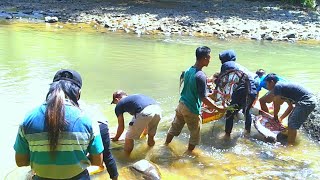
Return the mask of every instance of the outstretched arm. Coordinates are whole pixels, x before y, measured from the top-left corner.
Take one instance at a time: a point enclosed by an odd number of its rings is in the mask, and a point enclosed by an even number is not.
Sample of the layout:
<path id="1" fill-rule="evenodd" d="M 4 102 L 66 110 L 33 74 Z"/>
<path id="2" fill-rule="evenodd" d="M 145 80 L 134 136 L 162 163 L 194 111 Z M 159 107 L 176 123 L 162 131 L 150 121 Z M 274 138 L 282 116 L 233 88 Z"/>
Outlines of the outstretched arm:
<path id="1" fill-rule="evenodd" d="M 202 102 L 210 108 L 217 110 L 219 112 L 223 112 L 225 111 L 224 107 L 216 105 L 213 101 L 214 100 L 212 100 L 208 97 L 204 97 L 203 99 L 202 97 Z"/>
<path id="2" fill-rule="evenodd" d="M 115 137 L 112 138 L 113 141 L 118 141 L 118 140 L 122 134 L 124 130 L 124 119 L 123 114 L 121 114 L 117 117 L 118 119 L 118 125 L 117 132 L 115 136 Z"/>

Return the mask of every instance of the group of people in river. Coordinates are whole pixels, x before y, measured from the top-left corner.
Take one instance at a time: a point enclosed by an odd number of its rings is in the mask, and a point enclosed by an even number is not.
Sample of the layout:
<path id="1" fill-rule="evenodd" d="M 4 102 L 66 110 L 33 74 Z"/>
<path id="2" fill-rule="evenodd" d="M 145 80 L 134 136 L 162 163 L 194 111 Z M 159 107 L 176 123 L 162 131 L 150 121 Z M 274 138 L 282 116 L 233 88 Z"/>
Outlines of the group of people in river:
<path id="1" fill-rule="evenodd" d="M 142 94 L 136 94 L 128 95 L 125 91 L 119 90 L 113 93 L 111 104 L 115 104 L 115 114 L 118 120 L 118 127 L 115 135 L 110 138 L 108 123 L 104 121 L 96 121 L 89 116 L 79 103 L 81 93 L 82 79 L 78 72 L 68 69 L 62 69 L 56 73 L 51 84 L 44 103 L 31 111 L 20 125 L 14 146 L 16 163 L 19 167 L 31 165 L 34 174 L 33 179 L 90 179 L 87 167 L 91 165 L 106 167 L 111 179 L 117 179 L 119 175 L 115 161 L 110 151 L 110 141 L 118 141 L 125 128 L 124 112 L 130 113 L 132 117 L 125 137 L 124 152 L 129 156 L 134 147 L 134 140 L 139 139 L 142 133 L 147 135 L 147 143 L 151 148 L 155 143 L 154 138 L 156 134 L 158 125 L 162 117 L 160 105 L 152 98 Z M 260 91 L 263 87 L 269 91 L 259 99 L 262 110 L 268 112 L 267 103 L 273 102 L 274 110 L 273 117 L 281 122 L 288 114 L 288 144 L 295 144 L 297 131 L 315 107 L 316 101 L 315 96 L 308 90 L 300 85 L 288 81 L 274 73 L 267 74 L 260 68 L 255 74 L 236 62 L 237 57 L 233 50 L 222 51 L 219 55 L 221 66 L 220 72 L 214 76 L 209 77 L 201 70 L 209 65 L 211 58 L 211 48 L 202 45 L 195 50 L 196 60 L 194 65 L 190 67 L 182 73 L 183 84 L 178 105 L 175 110 L 175 116 L 168 131 L 165 142 L 166 145 L 170 144 L 174 137 L 179 135 L 186 123 L 190 133 L 189 143 L 187 151 L 192 152 L 200 142 L 201 124 L 201 110 L 202 104 L 220 113 L 225 113 L 226 118 L 225 131 L 225 137 L 230 138 L 233 126 L 233 119 L 240 109 L 245 116 L 245 134 L 250 135 L 252 119 L 250 108 L 256 103 Z M 220 75 L 233 70 L 241 71 L 243 75 L 230 96 L 231 100 L 229 106 L 233 106 L 236 110 L 218 104 L 211 98 L 211 94 L 208 90 L 208 82 L 218 82 Z M 280 105 L 285 102 L 289 105 L 287 109 L 279 118 Z"/>

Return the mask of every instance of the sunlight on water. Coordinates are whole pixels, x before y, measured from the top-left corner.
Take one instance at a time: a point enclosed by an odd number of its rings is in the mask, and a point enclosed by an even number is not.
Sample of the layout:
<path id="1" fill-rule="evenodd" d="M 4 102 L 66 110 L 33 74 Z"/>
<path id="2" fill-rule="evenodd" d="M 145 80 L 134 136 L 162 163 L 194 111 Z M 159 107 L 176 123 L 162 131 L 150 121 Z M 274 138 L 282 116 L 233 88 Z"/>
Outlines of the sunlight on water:
<path id="1" fill-rule="evenodd" d="M 222 136 L 224 131 L 224 121 L 212 122 L 203 125 L 200 145 L 193 154 L 186 154 L 189 131 L 185 128 L 179 137 L 175 138 L 169 146 L 164 146 L 164 140 L 178 102 L 178 80 L 180 72 L 194 63 L 194 51 L 197 46 L 206 45 L 212 48 L 212 60 L 210 66 L 204 69 L 208 76 L 219 70 L 218 53 L 225 49 L 235 49 L 238 55 L 238 62 L 244 65 L 253 71 L 259 68 L 263 68 L 270 72 L 275 72 L 292 81 L 300 83 L 310 88 L 317 94 L 320 90 L 318 84 L 320 61 L 320 45 L 305 45 L 282 43 L 274 43 L 247 41 L 221 41 L 207 38 L 183 37 L 155 37 L 149 36 L 138 38 L 132 35 L 103 33 L 81 32 L 77 30 L 59 30 L 39 24 L 28 28 L 21 25 L 0 25 L 0 91 L 1 111 L 3 123 L 0 129 L 1 133 L 0 148 L 5 156 L 1 156 L 2 161 L 7 163 L 0 163 L 0 179 L 21 179 L 31 168 L 19 168 L 15 167 L 13 145 L 19 124 L 27 112 L 43 102 L 54 73 L 61 68 L 72 68 L 78 70 L 83 77 L 82 100 L 92 107 L 98 107 L 109 120 L 110 128 L 115 128 L 117 123 L 114 113 L 114 106 L 110 105 L 112 91 L 122 88 L 130 93 L 142 93 L 153 97 L 160 102 L 163 112 L 163 118 L 158 129 L 155 147 L 149 149 L 144 138 L 136 142 L 134 150 L 130 159 L 126 159 L 122 152 L 123 148 L 121 143 L 111 143 L 112 151 L 116 159 L 120 174 L 120 179 L 136 179 L 143 178 L 127 167 L 140 159 L 146 159 L 156 164 L 163 179 L 320 179 L 320 164 L 319 143 L 313 141 L 301 130 L 298 137 L 298 145 L 292 149 L 278 144 L 265 143 L 262 136 L 252 127 L 252 132 L 249 138 L 243 136 L 244 121 L 236 121 L 231 140 L 224 140 Z M 93 179 L 105 179 L 109 177 L 107 171 L 94 176 Z M 126 125 L 131 117 L 126 114 L 125 119 Z"/>

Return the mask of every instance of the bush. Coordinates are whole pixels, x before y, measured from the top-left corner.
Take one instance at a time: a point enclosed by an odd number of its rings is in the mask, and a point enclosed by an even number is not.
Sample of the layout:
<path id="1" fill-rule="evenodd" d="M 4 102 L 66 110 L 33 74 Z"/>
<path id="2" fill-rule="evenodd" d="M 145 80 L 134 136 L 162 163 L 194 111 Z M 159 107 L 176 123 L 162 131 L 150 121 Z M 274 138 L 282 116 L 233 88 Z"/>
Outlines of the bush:
<path id="1" fill-rule="evenodd" d="M 316 0 L 284 0 L 282 1 L 288 2 L 292 4 L 300 5 L 310 8 L 314 8 L 316 5 Z"/>

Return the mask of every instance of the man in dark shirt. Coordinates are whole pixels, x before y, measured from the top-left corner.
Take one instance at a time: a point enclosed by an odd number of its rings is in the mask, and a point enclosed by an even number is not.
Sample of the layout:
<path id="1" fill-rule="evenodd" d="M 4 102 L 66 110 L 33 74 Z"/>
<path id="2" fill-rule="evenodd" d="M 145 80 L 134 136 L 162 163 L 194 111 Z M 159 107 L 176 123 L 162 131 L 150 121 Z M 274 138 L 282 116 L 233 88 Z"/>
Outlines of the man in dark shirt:
<path id="1" fill-rule="evenodd" d="M 244 73 L 243 80 L 238 85 L 238 86 L 231 96 L 231 101 L 230 106 L 236 106 L 237 110 L 243 109 L 243 113 L 244 113 L 246 118 L 245 121 L 245 126 L 246 134 L 250 134 L 252 118 L 251 119 L 250 109 L 257 95 L 256 85 L 258 84 L 258 76 L 239 64 L 235 62 L 236 60 L 236 53 L 232 50 L 225 50 L 219 54 L 219 58 L 221 62 L 221 66 L 220 75 L 228 71 L 233 70 L 238 70 Z M 225 135 L 226 138 L 230 138 L 231 132 L 233 127 L 233 123 L 234 115 L 239 111 L 233 111 L 229 110 L 226 114 Z"/>
<path id="2" fill-rule="evenodd" d="M 266 75 L 265 79 L 267 86 L 268 90 L 273 90 L 274 94 L 273 100 L 274 106 L 274 119 L 283 120 L 278 118 L 278 114 L 280 109 L 280 105 L 285 102 L 288 103 L 288 107 L 291 107 L 291 111 L 286 110 L 286 112 L 282 115 L 283 117 L 286 113 L 290 114 L 288 120 L 288 145 L 294 145 L 297 133 L 297 129 L 299 129 L 303 123 L 314 109 L 316 104 L 316 99 L 314 95 L 308 90 L 300 85 L 294 83 L 286 82 L 278 82 L 279 78 L 273 73 Z M 292 111 L 292 104 L 296 105 L 295 106 Z"/>
<path id="3" fill-rule="evenodd" d="M 124 91 L 120 90 L 113 93 L 113 100 L 110 104 L 116 104 L 115 111 L 118 121 L 118 126 L 116 135 L 111 139 L 116 142 L 124 131 L 124 119 L 123 115 L 126 111 L 133 116 L 132 120 L 129 124 L 129 127 L 125 139 L 124 151 L 129 155 L 133 149 L 134 145 L 134 139 L 139 139 L 142 133 L 146 128 L 148 136 L 148 145 L 151 146 L 155 145 L 154 137 L 156 133 L 157 127 L 161 118 L 161 109 L 155 100 L 147 96 L 140 94 L 127 95 Z"/>

